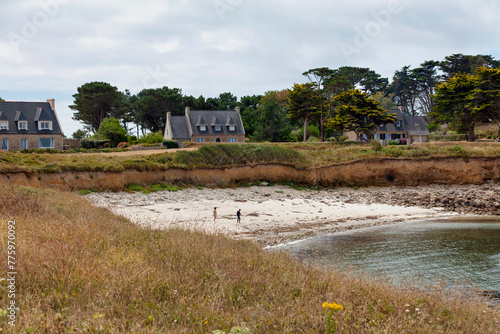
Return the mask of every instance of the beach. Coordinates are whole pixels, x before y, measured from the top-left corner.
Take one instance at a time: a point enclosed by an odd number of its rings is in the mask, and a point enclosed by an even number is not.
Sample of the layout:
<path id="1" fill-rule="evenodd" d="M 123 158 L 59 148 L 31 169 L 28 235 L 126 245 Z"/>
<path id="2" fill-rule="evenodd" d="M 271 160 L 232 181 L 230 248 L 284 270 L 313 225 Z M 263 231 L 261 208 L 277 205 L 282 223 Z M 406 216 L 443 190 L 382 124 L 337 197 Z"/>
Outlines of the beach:
<path id="1" fill-rule="evenodd" d="M 141 226 L 158 229 L 181 228 L 225 235 L 232 238 L 253 240 L 264 247 L 311 237 L 367 227 L 419 220 L 447 218 L 461 215 L 495 214 L 500 207 L 495 199 L 499 189 L 497 184 L 457 186 L 447 186 L 363 188 L 359 189 L 343 188 L 314 190 L 263 183 L 257 186 L 229 188 L 213 188 L 191 187 L 177 191 L 162 191 L 146 194 L 139 192 L 108 192 L 94 193 L 84 196 L 93 204 L 108 208 L 113 212 L 126 217 Z M 241 222 L 237 223 L 237 210 L 241 208 Z M 213 208 L 217 207 L 217 217 L 214 222 Z M 462 206 L 455 204 L 464 202 Z"/>

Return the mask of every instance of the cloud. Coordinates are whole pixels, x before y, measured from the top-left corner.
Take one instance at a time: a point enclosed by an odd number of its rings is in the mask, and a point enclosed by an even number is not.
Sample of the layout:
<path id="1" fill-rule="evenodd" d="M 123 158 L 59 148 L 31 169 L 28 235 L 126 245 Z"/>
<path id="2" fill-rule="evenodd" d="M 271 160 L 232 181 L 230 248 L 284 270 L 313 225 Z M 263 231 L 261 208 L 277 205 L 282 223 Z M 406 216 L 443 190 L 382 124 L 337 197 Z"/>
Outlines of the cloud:
<path id="1" fill-rule="evenodd" d="M 165 86 L 181 88 L 185 94 L 209 97 L 228 91 L 238 96 L 260 94 L 268 90 L 284 89 L 307 79 L 300 74 L 309 69 L 324 66 L 335 68 L 346 65 L 368 67 L 389 78 L 404 65 L 417 66 L 425 60 L 440 60 L 453 53 L 490 54 L 498 58 L 499 33 L 496 27 L 500 3 L 490 0 L 439 0 L 361 0 L 349 3 L 343 2 L 284 0 L 269 1 L 227 0 L 196 1 L 192 0 L 106 0 L 27 0 L 23 1 L 3 1 L 0 5 L 0 74 L 0 97 L 5 98 L 39 97 L 44 102 L 54 92 L 59 113 L 73 115 L 66 105 L 78 87 L 87 82 L 106 81 L 122 90 L 128 89 L 135 93 L 142 89 Z M 82 126 L 63 116 L 65 132 L 70 134 Z M 357 51 L 346 57 L 341 45 L 352 45 Z M 24 39 L 16 47 L 9 38 L 13 33 Z M 28 37 L 25 33 L 32 24 L 35 28 Z M 399 6 L 402 10 L 390 12 L 390 6 Z M 362 33 L 368 36 L 363 43 Z"/>

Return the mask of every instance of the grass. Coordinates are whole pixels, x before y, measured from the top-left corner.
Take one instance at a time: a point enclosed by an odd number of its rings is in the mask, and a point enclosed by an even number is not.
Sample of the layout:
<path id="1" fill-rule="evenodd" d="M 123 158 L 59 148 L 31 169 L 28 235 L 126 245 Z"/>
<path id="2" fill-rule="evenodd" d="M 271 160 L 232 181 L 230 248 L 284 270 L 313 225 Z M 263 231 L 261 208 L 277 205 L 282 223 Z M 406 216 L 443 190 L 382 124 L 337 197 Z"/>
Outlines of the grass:
<path id="1" fill-rule="evenodd" d="M 454 157 L 470 158 L 475 157 L 500 157 L 500 143 L 489 143 L 443 142 L 441 143 L 430 143 L 408 146 L 394 146 L 382 147 L 374 145 L 355 143 L 340 145 L 336 143 L 285 143 L 273 144 L 269 143 L 236 145 L 232 144 L 205 145 L 194 151 L 182 151 L 141 156 L 115 156 L 104 154 L 49 154 L 0 152 L 0 173 L 57 173 L 71 171 L 95 172 L 99 171 L 112 172 L 121 172 L 125 170 L 152 171 L 163 171 L 173 168 L 189 169 L 200 168 L 228 167 L 249 164 L 284 164 L 294 166 L 298 168 L 313 168 L 329 166 L 335 164 L 374 159 L 424 159 Z"/>
<path id="2" fill-rule="evenodd" d="M 369 279 L 344 270 L 322 271 L 293 259 L 285 253 L 266 251 L 248 241 L 236 241 L 217 234 L 211 235 L 177 229 L 161 231 L 141 228 L 103 208 L 93 207 L 77 194 L 17 187 L 1 187 L 0 192 L 0 237 L 2 277 L 6 277 L 7 259 L 7 221 L 16 220 L 16 253 L 17 269 L 16 302 L 20 309 L 16 327 L 11 328 L 0 311 L 0 327 L 7 333 L 209 333 L 218 330 L 223 332 L 280 333 L 326 333 L 335 326 L 340 333 L 492 333 L 498 330 L 498 311 L 479 301 L 437 292 L 395 290 L 384 278 Z M 8 301 L 6 281 L 0 281 L 0 308 L 5 309 Z M 344 310 L 335 312 L 322 306 L 324 302 L 341 304 Z"/>

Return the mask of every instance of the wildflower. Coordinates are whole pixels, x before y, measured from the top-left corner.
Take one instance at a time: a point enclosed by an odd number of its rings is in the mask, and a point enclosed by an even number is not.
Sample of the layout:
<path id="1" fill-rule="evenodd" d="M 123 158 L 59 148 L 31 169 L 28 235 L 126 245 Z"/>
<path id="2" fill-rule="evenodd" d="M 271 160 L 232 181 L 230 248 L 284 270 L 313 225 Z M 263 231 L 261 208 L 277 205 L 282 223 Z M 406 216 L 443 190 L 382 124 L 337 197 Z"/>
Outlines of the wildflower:
<path id="1" fill-rule="evenodd" d="M 326 302 L 325 301 L 322 305 L 323 308 L 327 308 L 332 310 L 335 311 L 339 311 L 343 310 L 343 306 L 334 302 L 330 303 Z"/>

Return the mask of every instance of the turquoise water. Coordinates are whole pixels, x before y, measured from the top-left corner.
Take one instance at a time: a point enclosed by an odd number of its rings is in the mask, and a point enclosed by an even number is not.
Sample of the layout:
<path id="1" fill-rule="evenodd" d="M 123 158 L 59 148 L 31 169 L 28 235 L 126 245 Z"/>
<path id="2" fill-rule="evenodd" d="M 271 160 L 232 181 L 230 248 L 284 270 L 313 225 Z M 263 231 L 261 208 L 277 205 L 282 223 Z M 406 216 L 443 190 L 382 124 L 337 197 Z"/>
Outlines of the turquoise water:
<path id="1" fill-rule="evenodd" d="M 444 281 L 450 285 L 463 284 L 456 281 L 465 281 L 472 286 L 485 290 L 500 290 L 500 219 L 473 221 L 435 221 L 413 222 L 347 232 L 306 240 L 283 247 L 296 257 L 306 261 L 312 260 L 324 265 L 353 266 L 355 270 L 363 270 L 370 275 L 381 271 L 394 279 L 401 282 L 410 277 L 419 277 L 423 285 L 432 282 Z"/>

